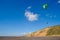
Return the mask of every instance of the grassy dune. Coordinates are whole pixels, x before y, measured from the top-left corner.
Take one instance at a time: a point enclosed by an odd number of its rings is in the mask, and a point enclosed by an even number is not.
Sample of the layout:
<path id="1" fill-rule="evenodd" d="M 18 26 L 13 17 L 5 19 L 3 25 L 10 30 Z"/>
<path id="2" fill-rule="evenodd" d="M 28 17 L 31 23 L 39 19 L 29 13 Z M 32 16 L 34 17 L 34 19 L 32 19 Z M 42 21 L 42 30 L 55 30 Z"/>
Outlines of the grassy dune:
<path id="1" fill-rule="evenodd" d="M 57 26 L 52 26 L 45 28 L 41 30 L 39 30 L 30 34 L 25 35 L 28 37 L 40 37 L 51 36 L 60 36 L 60 25 L 55 25 Z"/>
<path id="2" fill-rule="evenodd" d="M 54 26 L 50 27 L 50 28 L 47 32 L 47 36 L 52 36 L 50 35 L 55 36 L 60 36 L 60 26 Z"/>

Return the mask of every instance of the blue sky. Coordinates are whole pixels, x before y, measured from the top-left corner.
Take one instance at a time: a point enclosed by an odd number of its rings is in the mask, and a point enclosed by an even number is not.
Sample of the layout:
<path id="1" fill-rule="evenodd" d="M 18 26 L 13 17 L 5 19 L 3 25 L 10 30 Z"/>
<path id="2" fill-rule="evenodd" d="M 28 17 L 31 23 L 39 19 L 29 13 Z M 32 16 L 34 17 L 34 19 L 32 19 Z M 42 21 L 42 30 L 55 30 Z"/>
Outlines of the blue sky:
<path id="1" fill-rule="evenodd" d="M 60 25 L 60 0 L 0 0 L 0 36 L 19 36 L 26 33 L 34 32 L 34 31 L 42 29 L 48 26 L 59 25 Z M 44 10 L 42 6 L 45 4 L 48 4 L 47 8 Z M 48 21 L 48 25 L 47 23 Z"/>

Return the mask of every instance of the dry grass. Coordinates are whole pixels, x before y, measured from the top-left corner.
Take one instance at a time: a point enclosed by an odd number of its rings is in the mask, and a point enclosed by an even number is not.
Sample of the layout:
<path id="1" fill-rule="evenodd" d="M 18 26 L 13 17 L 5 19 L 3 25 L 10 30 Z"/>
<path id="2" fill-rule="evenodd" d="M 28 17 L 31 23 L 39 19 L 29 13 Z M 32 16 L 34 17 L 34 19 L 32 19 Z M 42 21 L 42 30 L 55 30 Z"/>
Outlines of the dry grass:
<path id="1" fill-rule="evenodd" d="M 27 37 L 40 37 L 51 36 L 60 36 L 60 26 L 56 25 L 58 26 L 53 26 L 46 28 L 42 30 L 37 31 L 27 35 Z"/>

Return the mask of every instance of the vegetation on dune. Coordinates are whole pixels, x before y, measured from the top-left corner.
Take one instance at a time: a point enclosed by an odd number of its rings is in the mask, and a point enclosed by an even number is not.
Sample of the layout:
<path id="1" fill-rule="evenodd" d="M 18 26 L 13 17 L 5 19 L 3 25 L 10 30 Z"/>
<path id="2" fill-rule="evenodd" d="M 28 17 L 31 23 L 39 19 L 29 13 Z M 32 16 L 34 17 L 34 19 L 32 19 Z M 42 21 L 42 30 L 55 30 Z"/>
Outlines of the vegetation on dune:
<path id="1" fill-rule="evenodd" d="M 45 28 L 41 30 L 39 30 L 28 35 L 26 36 L 31 37 L 40 37 L 51 36 L 60 36 L 60 25 L 55 25 L 57 26 L 52 26 Z"/>
<path id="2" fill-rule="evenodd" d="M 47 36 L 56 35 L 60 35 L 60 26 L 52 26 L 47 32 Z"/>

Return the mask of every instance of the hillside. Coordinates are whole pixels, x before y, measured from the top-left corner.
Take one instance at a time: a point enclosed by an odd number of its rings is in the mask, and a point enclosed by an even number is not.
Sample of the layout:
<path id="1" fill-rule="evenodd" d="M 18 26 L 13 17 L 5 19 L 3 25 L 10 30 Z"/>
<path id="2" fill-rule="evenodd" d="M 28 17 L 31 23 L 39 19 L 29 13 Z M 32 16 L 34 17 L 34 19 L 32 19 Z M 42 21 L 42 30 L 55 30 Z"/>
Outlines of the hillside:
<path id="1" fill-rule="evenodd" d="M 55 25 L 57 26 L 52 26 L 45 28 L 41 30 L 39 30 L 30 34 L 25 35 L 28 37 L 40 37 L 51 36 L 60 36 L 60 25 Z"/>

